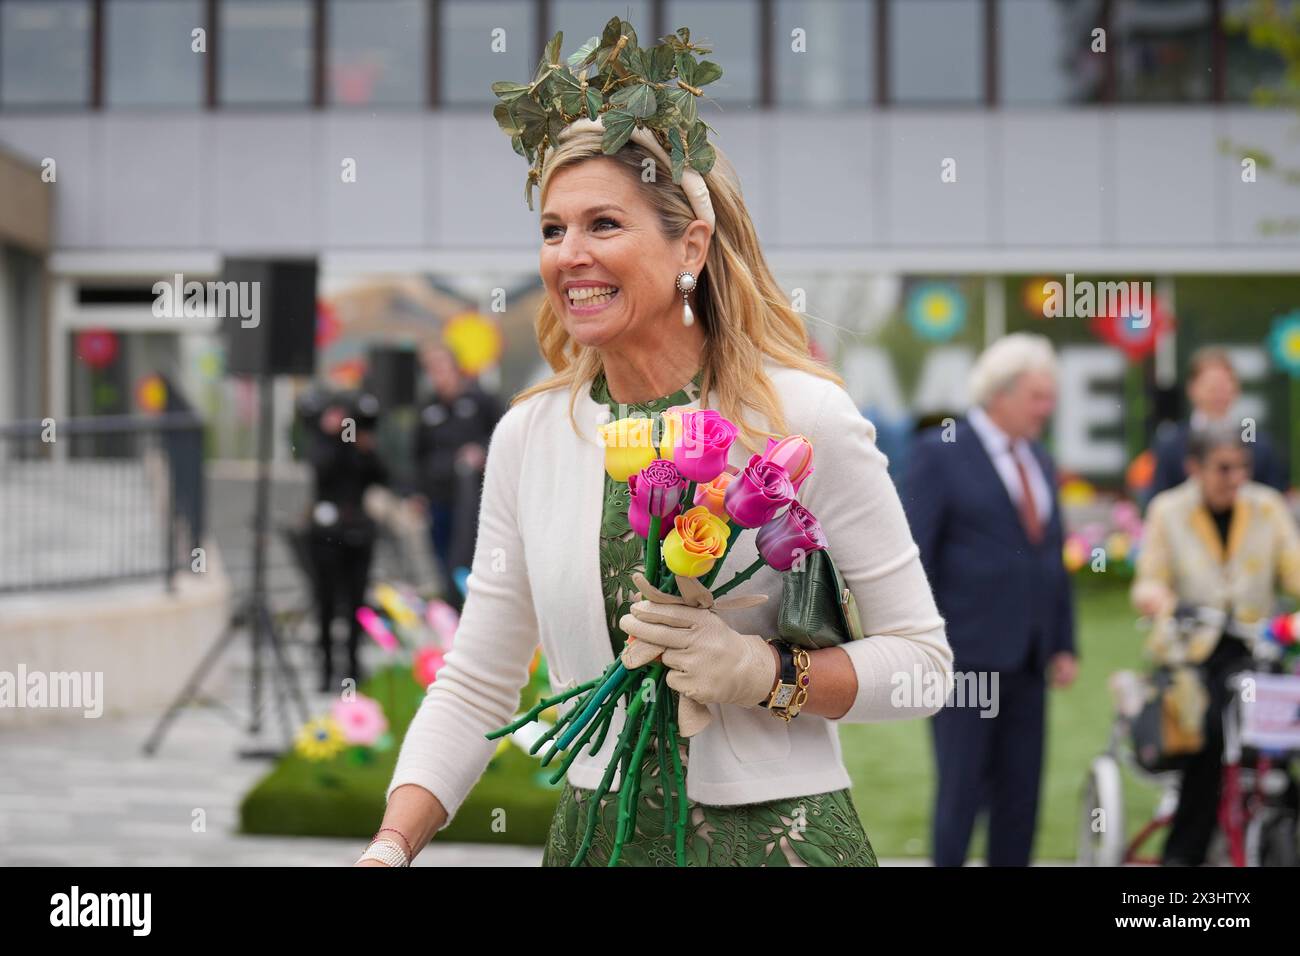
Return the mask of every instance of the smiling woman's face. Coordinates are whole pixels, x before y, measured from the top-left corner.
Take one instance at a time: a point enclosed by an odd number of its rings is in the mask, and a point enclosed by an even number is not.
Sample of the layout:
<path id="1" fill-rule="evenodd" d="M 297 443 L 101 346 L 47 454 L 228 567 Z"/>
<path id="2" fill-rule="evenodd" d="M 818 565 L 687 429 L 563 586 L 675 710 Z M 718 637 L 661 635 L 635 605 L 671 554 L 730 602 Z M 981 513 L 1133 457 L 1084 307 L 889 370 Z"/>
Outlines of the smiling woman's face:
<path id="1" fill-rule="evenodd" d="M 662 233 L 658 215 L 642 197 L 633 174 L 613 160 L 596 157 L 556 171 L 550 179 L 541 217 L 540 272 L 552 307 L 571 337 L 584 346 L 603 348 L 620 339 L 627 344 L 652 334 L 675 316 L 680 325 L 681 298 L 674 285 L 677 274 L 685 268 L 700 273 L 682 258 L 687 253 L 683 241 L 670 242 Z"/>

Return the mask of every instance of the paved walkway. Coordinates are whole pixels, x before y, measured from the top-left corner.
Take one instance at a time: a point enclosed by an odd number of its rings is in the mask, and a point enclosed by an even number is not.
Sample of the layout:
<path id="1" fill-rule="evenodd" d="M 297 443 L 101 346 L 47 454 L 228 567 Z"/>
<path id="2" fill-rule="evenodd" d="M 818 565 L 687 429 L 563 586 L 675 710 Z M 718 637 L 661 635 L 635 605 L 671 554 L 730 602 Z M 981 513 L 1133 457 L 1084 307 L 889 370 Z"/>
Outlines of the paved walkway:
<path id="1" fill-rule="evenodd" d="M 29 729 L 0 731 L 0 865 L 151 866 L 155 865 L 236 866 L 330 866 L 351 864 L 364 848 L 364 840 L 252 836 L 237 834 L 239 800 L 270 767 L 268 760 L 238 758 L 237 751 L 251 742 L 241 726 L 216 709 L 190 708 L 172 726 L 156 757 L 145 757 L 140 748 L 154 726 L 154 718 L 80 719 Z M 537 866 L 541 848 L 433 842 L 417 859 L 416 866 Z M 265 746 L 280 744 L 279 724 L 272 718 L 263 735 Z M 329 700 L 313 695 L 308 702 L 313 712 L 326 710 Z M 205 817 L 205 832 L 193 832 L 192 823 L 199 808 Z"/>

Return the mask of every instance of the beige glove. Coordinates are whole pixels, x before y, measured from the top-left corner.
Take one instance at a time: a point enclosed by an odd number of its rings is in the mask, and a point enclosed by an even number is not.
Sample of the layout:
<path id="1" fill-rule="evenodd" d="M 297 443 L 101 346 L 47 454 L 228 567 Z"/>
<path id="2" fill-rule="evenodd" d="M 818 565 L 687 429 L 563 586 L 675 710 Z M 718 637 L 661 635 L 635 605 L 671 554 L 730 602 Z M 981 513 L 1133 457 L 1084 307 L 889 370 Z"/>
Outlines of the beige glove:
<path id="1" fill-rule="evenodd" d="M 620 627 L 631 637 L 620 658 L 629 670 L 644 666 L 662 655 L 662 662 L 670 669 L 665 682 L 679 693 L 679 733 L 686 738 L 696 734 L 711 722 L 710 703 L 728 703 L 753 706 L 770 693 L 777 677 L 777 657 L 762 637 L 737 633 L 715 611 L 757 606 L 767 601 L 767 594 L 727 596 L 715 601 L 711 592 L 696 579 L 677 575 L 676 579 L 681 596 L 667 594 L 652 586 L 639 571 L 632 576 L 644 599 L 633 604 L 630 612 L 620 620 Z"/>

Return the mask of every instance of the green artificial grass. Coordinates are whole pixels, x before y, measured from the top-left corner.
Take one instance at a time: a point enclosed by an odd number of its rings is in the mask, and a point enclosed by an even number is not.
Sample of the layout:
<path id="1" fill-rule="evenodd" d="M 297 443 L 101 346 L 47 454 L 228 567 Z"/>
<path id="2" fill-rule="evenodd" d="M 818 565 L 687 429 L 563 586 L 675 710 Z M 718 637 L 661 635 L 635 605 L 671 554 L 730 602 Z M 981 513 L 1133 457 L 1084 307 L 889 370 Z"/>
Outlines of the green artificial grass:
<path id="1" fill-rule="evenodd" d="M 352 751 L 326 762 L 312 762 L 293 752 L 281 758 L 274 769 L 247 794 L 240 807 L 242 833 L 367 838 L 376 832 L 385 811 L 385 792 L 393 774 L 399 744 L 424 695 L 406 667 L 384 670 L 363 685 L 360 692 L 382 703 L 395 745 L 363 761 Z M 452 821 L 437 839 L 458 842 L 507 842 L 520 845 L 544 845 L 561 787 L 548 782 L 554 768 L 541 768 L 539 758 L 527 755 L 513 744 L 492 761 Z M 532 706 L 540 682 L 535 679 L 525 696 L 525 706 Z"/>
<path id="2" fill-rule="evenodd" d="M 1106 680 L 1114 670 L 1143 669 L 1141 650 L 1143 635 L 1135 628 L 1136 614 L 1130 607 L 1126 589 L 1115 584 L 1089 584 L 1084 576 L 1076 590 L 1077 620 L 1080 672 L 1074 686 L 1064 691 L 1049 691 L 1048 738 L 1034 857 L 1040 860 L 1074 860 L 1082 784 L 1091 759 L 1107 746 L 1113 713 Z M 934 793 L 933 747 L 928 719 L 891 723 L 842 725 L 841 730 L 844 760 L 853 781 L 853 798 L 878 857 L 929 857 Z M 1125 826 L 1131 838 L 1151 816 L 1158 796 L 1155 789 L 1125 773 Z M 982 859 L 984 849 L 982 825 L 978 823 L 969 859 Z M 1162 837 L 1153 838 L 1157 848 Z"/>
<path id="3" fill-rule="evenodd" d="M 1106 747 L 1113 713 L 1105 680 L 1114 670 L 1142 668 L 1140 635 L 1125 590 L 1117 580 L 1095 585 L 1084 574 L 1076 591 L 1081 669 L 1074 687 L 1050 693 L 1048 738 L 1035 859 L 1072 860 L 1075 856 L 1081 787 L 1091 758 Z M 879 857 L 928 857 L 933 796 L 933 756 L 928 720 L 841 726 L 844 760 L 852 778 L 854 801 Z M 363 764 L 344 756 L 323 765 L 290 753 L 246 796 L 241 808 L 242 830 L 249 833 L 367 838 L 378 828 L 397 753 L 396 745 Z M 492 763 L 440 840 L 544 845 L 560 789 L 545 782 L 551 771 L 540 767 L 539 760 L 512 746 Z M 404 669 L 378 674 L 361 691 L 383 703 L 395 741 L 399 742 L 424 693 Z M 1126 823 L 1130 837 L 1148 819 L 1156 803 L 1156 790 L 1125 775 Z M 970 858 L 982 858 L 984 837 L 978 825 Z M 535 694 L 541 682 L 535 680 L 529 691 Z"/>

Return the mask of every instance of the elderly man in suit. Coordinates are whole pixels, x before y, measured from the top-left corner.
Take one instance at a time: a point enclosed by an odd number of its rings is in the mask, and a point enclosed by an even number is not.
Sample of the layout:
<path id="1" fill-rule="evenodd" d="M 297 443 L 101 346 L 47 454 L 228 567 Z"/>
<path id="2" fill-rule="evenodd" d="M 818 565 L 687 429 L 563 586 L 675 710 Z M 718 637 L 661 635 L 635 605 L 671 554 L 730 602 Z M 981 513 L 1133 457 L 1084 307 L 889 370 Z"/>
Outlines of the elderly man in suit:
<path id="1" fill-rule="evenodd" d="M 938 866 L 964 864 L 977 815 L 987 811 L 989 865 L 1028 865 L 1035 833 L 1044 747 L 1047 682 L 1066 688 L 1077 673 L 1071 587 L 1062 559 L 1063 533 L 1054 466 L 1038 440 L 1054 409 L 1057 364 L 1049 341 L 1041 336 L 1013 333 L 994 344 L 978 359 L 971 376 L 973 406 L 967 418 L 921 435 L 912 453 L 903 501 L 954 652 L 957 690 L 983 680 L 996 691 L 994 706 L 976 706 L 970 695 L 955 693 L 932 721 L 938 780 L 933 827 L 933 859 Z"/>
<path id="2" fill-rule="evenodd" d="M 1208 346 L 1197 350 L 1191 357 L 1186 392 L 1192 407 L 1190 420 L 1179 423 L 1165 422 L 1157 431 L 1154 447 L 1156 462 L 1155 476 L 1148 494 L 1152 497 L 1183 483 L 1187 476 L 1186 463 L 1189 457 L 1189 437 L 1193 430 L 1233 424 L 1239 431 L 1245 431 L 1242 421 L 1234 416 L 1234 409 L 1240 397 L 1240 383 L 1228 352 L 1220 347 Z M 1253 438 L 1249 441 L 1254 481 L 1285 493 L 1288 484 L 1285 466 L 1278 456 L 1268 435 L 1255 429 Z"/>

